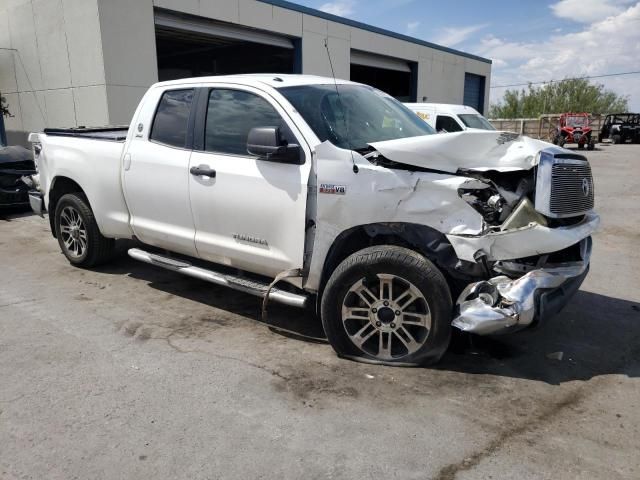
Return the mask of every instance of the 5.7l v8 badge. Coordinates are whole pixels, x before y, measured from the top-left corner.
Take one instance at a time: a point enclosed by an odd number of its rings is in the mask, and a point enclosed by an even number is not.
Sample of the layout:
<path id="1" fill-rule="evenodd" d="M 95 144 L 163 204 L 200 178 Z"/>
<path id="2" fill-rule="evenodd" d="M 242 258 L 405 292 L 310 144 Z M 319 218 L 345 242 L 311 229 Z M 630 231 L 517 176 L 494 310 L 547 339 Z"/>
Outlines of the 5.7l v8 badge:
<path id="1" fill-rule="evenodd" d="M 346 195 L 346 185 L 337 185 L 331 184 L 321 183 L 319 189 L 319 193 L 326 194 Z"/>

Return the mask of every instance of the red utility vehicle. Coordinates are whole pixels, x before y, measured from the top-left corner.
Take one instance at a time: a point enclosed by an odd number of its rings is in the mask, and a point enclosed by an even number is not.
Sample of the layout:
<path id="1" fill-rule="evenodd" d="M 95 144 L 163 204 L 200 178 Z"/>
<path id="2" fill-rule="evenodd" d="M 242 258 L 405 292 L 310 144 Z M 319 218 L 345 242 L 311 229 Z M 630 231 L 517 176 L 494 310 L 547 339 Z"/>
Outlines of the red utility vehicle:
<path id="1" fill-rule="evenodd" d="M 595 141 L 592 135 L 592 130 L 590 126 L 590 117 L 588 113 L 563 113 L 560 117 L 558 125 L 551 133 L 553 143 L 562 147 L 567 143 L 572 143 L 577 144 L 580 149 L 586 146 L 588 150 L 593 150 L 595 146 Z"/>

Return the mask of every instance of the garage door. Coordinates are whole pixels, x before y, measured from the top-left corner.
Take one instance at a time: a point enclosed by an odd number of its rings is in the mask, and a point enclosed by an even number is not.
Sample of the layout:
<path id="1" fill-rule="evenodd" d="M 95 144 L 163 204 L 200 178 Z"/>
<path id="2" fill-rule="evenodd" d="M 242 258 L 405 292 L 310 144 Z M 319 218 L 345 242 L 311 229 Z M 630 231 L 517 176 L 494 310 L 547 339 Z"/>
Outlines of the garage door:
<path id="1" fill-rule="evenodd" d="M 469 73 L 465 73 L 464 95 L 464 99 L 463 101 L 464 105 L 472 107 L 483 114 L 484 108 L 485 77 Z"/>
<path id="2" fill-rule="evenodd" d="M 262 31 L 196 17 L 185 17 L 156 10 L 155 17 L 156 45 L 158 64 L 158 75 L 160 81 L 189 77 L 250 73 L 295 73 L 299 71 L 299 42 L 291 38 Z"/>
<path id="3" fill-rule="evenodd" d="M 387 93 L 401 101 L 415 101 L 415 91 L 417 67 L 414 63 L 404 60 L 370 53 L 357 50 L 351 50 L 351 57 L 350 80 L 371 85 Z"/>

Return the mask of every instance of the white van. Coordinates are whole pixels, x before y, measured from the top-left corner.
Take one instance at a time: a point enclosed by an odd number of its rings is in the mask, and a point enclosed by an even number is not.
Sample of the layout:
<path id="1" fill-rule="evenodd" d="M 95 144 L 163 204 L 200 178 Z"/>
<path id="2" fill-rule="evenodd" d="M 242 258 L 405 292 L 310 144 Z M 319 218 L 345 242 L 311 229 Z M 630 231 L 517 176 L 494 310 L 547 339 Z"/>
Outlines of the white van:
<path id="1" fill-rule="evenodd" d="M 405 103 L 406 106 L 417 114 L 421 118 L 438 132 L 454 132 L 470 130 L 495 130 L 488 120 L 472 107 L 462 105 L 448 104 L 422 103 Z"/>

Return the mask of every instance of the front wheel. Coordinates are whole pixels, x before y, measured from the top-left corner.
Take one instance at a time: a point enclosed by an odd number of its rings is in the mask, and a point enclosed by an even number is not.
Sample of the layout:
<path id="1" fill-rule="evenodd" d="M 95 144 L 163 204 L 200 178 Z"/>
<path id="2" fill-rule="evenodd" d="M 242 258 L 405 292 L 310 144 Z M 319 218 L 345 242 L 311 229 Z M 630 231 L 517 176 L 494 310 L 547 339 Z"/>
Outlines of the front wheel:
<path id="1" fill-rule="evenodd" d="M 443 275 L 428 259 L 409 249 L 393 246 L 377 246 L 364 249 L 351 255 L 338 266 L 327 283 L 321 302 L 322 323 L 329 341 L 339 356 L 365 362 L 382 364 L 412 366 L 436 363 L 446 351 L 451 333 L 452 304 L 450 291 Z"/>
<path id="2" fill-rule="evenodd" d="M 81 267 L 92 267 L 104 263 L 113 257 L 115 241 L 103 236 L 100 232 L 94 215 L 85 196 L 81 193 L 71 193 L 61 197 L 56 206 L 54 219 L 57 239 L 63 253 L 71 264 Z"/>

